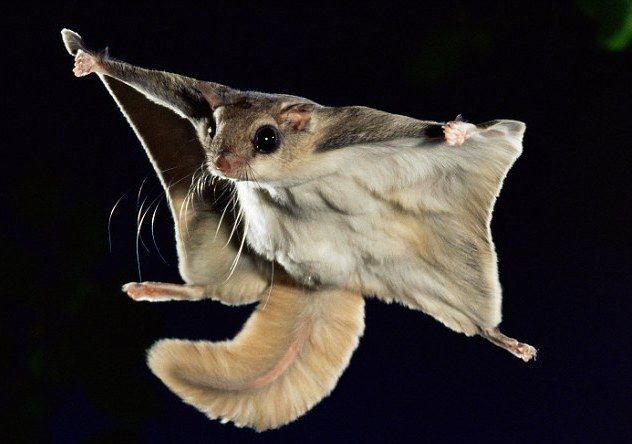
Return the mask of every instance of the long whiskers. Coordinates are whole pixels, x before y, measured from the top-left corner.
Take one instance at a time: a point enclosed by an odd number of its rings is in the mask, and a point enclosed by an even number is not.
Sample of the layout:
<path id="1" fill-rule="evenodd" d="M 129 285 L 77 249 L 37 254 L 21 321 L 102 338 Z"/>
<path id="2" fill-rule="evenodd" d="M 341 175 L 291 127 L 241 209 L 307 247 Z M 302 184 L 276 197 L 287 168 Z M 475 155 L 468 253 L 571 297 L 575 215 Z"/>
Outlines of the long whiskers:
<path id="1" fill-rule="evenodd" d="M 215 233 L 213 240 L 214 241 L 216 240 L 223 221 L 226 213 L 229 207 L 230 201 L 224 208 L 220 217 Z M 231 200 L 235 197 L 233 196 L 235 195 L 231 196 Z"/>
<path id="2" fill-rule="evenodd" d="M 144 221 L 154 205 L 156 203 L 151 219 L 151 230 L 153 243 L 159 255 L 163 262 L 167 263 L 156 242 L 154 226 L 157 212 L 161 199 L 166 196 L 170 189 L 188 177 L 188 174 L 170 184 L 165 186 L 163 190 L 145 207 L 146 203 L 149 199 L 148 195 L 140 202 L 143 189 L 149 177 L 149 173 L 141 183 L 137 197 L 137 225 L 135 247 L 138 275 L 139 281 L 142 281 L 142 276 L 140 256 L 140 245 L 142 244 L 147 251 L 150 251 L 142 236 L 142 229 Z M 163 171 L 163 172 L 175 169 L 175 167 Z"/>
<path id="3" fill-rule="evenodd" d="M 263 306 L 262 310 L 266 310 L 265 309 L 271 296 L 272 290 L 274 284 L 274 280 L 275 260 L 271 261 L 271 277 L 267 296 Z"/>
<path id="4" fill-rule="evenodd" d="M 168 264 L 157 243 L 155 225 L 163 197 L 166 197 L 175 212 L 177 226 L 176 234 L 181 240 L 186 236 L 191 236 L 190 228 L 195 224 L 196 217 L 194 213 L 198 211 L 208 211 L 210 207 L 218 208 L 228 191 L 230 196 L 222 211 L 215 231 L 214 240 L 217 238 L 225 220 L 227 211 L 233 211 L 233 225 L 225 242 L 224 248 L 234 241 L 235 236 L 241 237 L 236 255 L 231 264 L 226 280 L 230 279 L 234 274 L 244 250 L 247 238 L 248 222 L 243 210 L 239 205 L 236 187 L 231 184 L 225 185 L 220 193 L 215 192 L 220 178 L 212 174 L 206 159 L 197 169 L 167 185 L 164 180 L 164 173 L 179 167 L 175 167 L 160 171 L 160 176 L 163 188 L 157 198 L 146 194 L 149 175 L 145 176 L 138 190 L 136 204 L 137 209 L 135 250 L 138 275 L 138 279 L 142 282 L 141 251 L 141 245 L 149 252 L 148 244 L 144 239 L 142 233 L 145 220 L 151 219 L 151 236 L 154 247 L 163 262 Z M 128 193 L 124 193 L 115 204 L 110 213 L 108 221 L 108 240 L 111 251 L 112 248 L 111 224 L 114 213 Z M 259 184 L 251 165 L 247 162 L 245 175 L 247 180 Z M 182 191 L 172 195 L 170 189 L 184 180 L 190 180 L 190 184 L 181 186 Z M 209 186 L 213 187 L 212 202 L 210 195 L 205 193 Z M 186 248 L 178 251 L 186 257 Z M 273 267 L 271 281 L 275 278 Z M 173 177 L 174 173 L 169 174 Z"/>
<path id="5" fill-rule="evenodd" d="M 179 184 L 183 181 L 191 176 L 188 173 L 180 178 L 169 184 L 164 186 L 163 192 L 158 196 L 160 197 L 165 196 L 168 200 L 172 200 L 168 195 L 172 188 Z M 158 205 L 157 205 L 152 218 L 152 236 L 154 236 L 154 230 L 155 212 L 157 211 Z M 177 219 L 176 217 L 175 210 L 174 213 L 174 222 L 179 226 L 179 220 L 180 212 Z M 186 258 L 186 249 L 182 249 L 183 253 Z M 162 256 L 159 249 L 156 244 L 156 246 L 159 254 L 162 258 Z M 176 229 L 176 236 L 178 236 L 179 229 Z M 170 204 L 171 205 L 175 204 L 172 201 Z"/>
<path id="6" fill-rule="evenodd" d="M 143 208 L 147 200 L 147 197 L 144 198 L 141 203 L 141 198 L 144 187 L 149 178 L 150 174 L 149 172 L 144 178 L 139 188 L 137 195 L 136 205 L 137 215 L 136 221 L 137 223 L 137 237 L 140 236 L 140 241 L 147 252 L 150 252 L 142 237 L 138 228 L 140 221 Z M 139 261 L 138 255 L 136 260 Z M 136 241 L 138 244 L 138 237 Z"/>
<path id="7" fill-rule="evenodd" d="M 136 207 L 137 211 L 137 221 L 135 247 L 135 251 L 139 281 L 142 281 L 142 277 L 140 255 L 140 241 L 142 241 L 140 234 L 141 220 L 142 222 L 141 213 L 142 209 L 146 199 L 141 204 L 140 200 L 144 186 L 149 177 L 148 173 L 144 178 L 139 188 L 137 195 Z"/>
<path id="8" fill-rule="evenodd" d="M 243 216 L 243 212 L 241 208 L 239 208 L 237 215 L 235 219 L 234 223 L 227 241 L 226 242 L 224 246 L 225 247 L 229 245 L 231 241 L 233 236 L 237 230 L 237 228 L 239 225 L 241 221 Z M 245 235 L 244 233 L 244 237 L 245 239 Z"/>
<path id="9" fill-rule="evenodd" d="M 151 221 L 151 233 L 154 246 L 159 255 L 159 256 L 163 262 L 167 265 L 169 265 L 168 263 L 162 254 L 156 240 L 154 226 L 155 228 L 155 221 L 158 210 L 162 202 L 162 195 L 161 195 L 155 206 L 152 216 Z"/>
<path id="10" fill-rule="evenodd" d="M 109 252 L 112 253 L 113 247 L 112 249 L 112 244 L 111 225 L 113 216 L 115 212 L 115 211 L 122 200 L 129 194 L 130 190 L 128 190 L 118 199 L 112 208 L 109 215 L 108 220 L 108 236 Z"/>
<path id="11" fill-rule="evenodd" d="M 229 273 L 224 282 L 226 282 L 230 279 L 234 272 L 237 266 L 242 253 L 246 238 L 244 234 L 241 241 L 240 246 L 234 259 L 231 265 L 231 267 Z M 245 229 L 247 232 L 247 224 L 248 226 L 247 222 L 246 225 Z"/>
<path id="12" fill-rule="evenodd" d="M 221 227 L 223 222 L 225 218 L 226 213 L 231 207 L 234 215 L 234 210 L 237 204 L 237 200 L 236 189 L 233 187 L 226 187 L 222 193 L 222 197 L 226 192 L 227 189 L 230 194 L 228 201 L 224 207 L 218 223 L 214 237 L 214 241 L 216 240 Z M 214 203 L 217 203 L 218 198 Z"/>
<path id="13" fill-rule="evenodd" d="M 196 170 L 191 177 L 191 182 L 183 200 L 182 204 L 179 210 L 178 219 L 181 222 L 183 222 L 181 232 L 186 233 L 187 238 L 189 236 L 188 225 L 188 220 L 189 206 L 191 201 L 193 197 L 193 189 L 195 188 L 196 180 L 196 176 L 203 164 Z M 184 213 L 184 220 L 183 217 L 183 211 Z"/>

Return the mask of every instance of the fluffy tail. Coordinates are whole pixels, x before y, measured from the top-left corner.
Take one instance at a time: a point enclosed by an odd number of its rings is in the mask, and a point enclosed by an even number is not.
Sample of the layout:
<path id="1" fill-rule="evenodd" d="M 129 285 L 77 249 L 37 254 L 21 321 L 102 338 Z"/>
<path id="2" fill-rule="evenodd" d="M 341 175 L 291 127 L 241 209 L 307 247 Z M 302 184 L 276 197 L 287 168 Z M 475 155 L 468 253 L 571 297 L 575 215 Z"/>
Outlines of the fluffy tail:
<path id="1" fill-rule="evenodd" d="M 212 419 L 218 418 L 225 422 L 232 421 L 238 426 L 246 426 L 261 431 L 282 426 L 301 416 L 331 392 L 346 367 L 364 329 L 364 303 L 361 295 L 338 290 L 314 292 L 295 287 L 276 285 L 267 301 L 260 304 L 239 333 L 233 340 L 221 342 L 189 341 L 169 339 L 158 341 L 148 352 L 148 366 L 171 390 Z"/>

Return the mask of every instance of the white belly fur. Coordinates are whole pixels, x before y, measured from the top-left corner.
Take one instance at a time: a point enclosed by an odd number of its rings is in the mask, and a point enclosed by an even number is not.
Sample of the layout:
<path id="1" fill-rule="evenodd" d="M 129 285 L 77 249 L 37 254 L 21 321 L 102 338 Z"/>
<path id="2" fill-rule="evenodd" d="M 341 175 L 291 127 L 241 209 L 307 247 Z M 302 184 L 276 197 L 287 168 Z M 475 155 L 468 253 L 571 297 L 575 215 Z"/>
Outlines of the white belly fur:
<path id="1" fill-rule="evenodd" d="M 414 223 L 414 216 L 397 213 L 391 204 L 371 196 L 370 191 L 351 178 L 336 177 L 329 180 L 322 179 L 290 188 L 256 188 L 248 183 L 238 183 L 239 198 L 247 225 L 247 241 L 252 248 L 267 259 L 277 261 L 298 281 L 308 285 L 330 285 L 357 289 L 363 292 L 389 294 L 373 271 L 379 271 L 382 276 L 391 263 L 404 268 L 406 263 L 412 260 L 405 239 L 419 236 L 419 222 Z"/>
<path id="2" fill-rule="evenodd" d="M 248 244 L 259 254 L 282 265 L 294 279 L 308 285 L 342 287 L 389 301 L 395 300 L 430 314 L 454 330 L 470 334 L 498 325 L 501 319 L 501 288 L 498 280 L 496 256 L 489 228 L 491 210 L 508 169 L 521 151 L 521 136 L 525 125 L 507 121 L 475 134 L 456 151 L 442 145 L 427 146 L 399 140 L 394 147 L 384 146 L 381 153 L 374 147 L 367 151 L 345 149 L 351 161 L 343 163 L 337 173 L 294 186 L 257 186 L 248 182 L 239 182 L 236 187 L 245 217 Z"/>

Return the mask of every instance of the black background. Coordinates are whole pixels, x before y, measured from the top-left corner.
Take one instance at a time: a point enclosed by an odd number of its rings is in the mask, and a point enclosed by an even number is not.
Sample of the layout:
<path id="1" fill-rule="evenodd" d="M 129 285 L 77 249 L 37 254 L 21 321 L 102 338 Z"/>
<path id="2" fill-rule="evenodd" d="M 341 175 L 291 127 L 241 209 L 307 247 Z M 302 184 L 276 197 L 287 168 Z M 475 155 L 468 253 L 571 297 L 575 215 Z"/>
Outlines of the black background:
<path id="1" fill-rule="evenodd" d="M 46 7 L 23 4 L 5 12 L 3 105 L 4 141 L 3 292 L 2 340 L 6 347 L 4 412 L 9 421 L 1 428 L 11 441 L 94 442 L 390 441 L 495 442 L 630 442 L 630 311 L 630 148 L 631 50 L 609 51 L 600 44 L 600 23 L 576 2 L 420 2 L 416 8 L 394 2 L 325 6 L 310 2 L 286 2 L 275 5 L 207 2 L 140 5 L 78 2 Z M 160 196 L 159 185 L 133 133 L 96 77 L 76 79 L 58 33 L 64 26 L 76 30 L 95 48 L 109 45 L 112 55 L 140 66 L 160 68 L 241 88 L 301 95 L 328 105 L 361 104 L 423 119 L 448 120 L 461 113 L 472 122 L 509 117 L 527 122 L 524 153 L 511 171 L 497 205 L 492 228 L 500 260 L 500 275 L 504 290 L 504 331 L 539 347 L 538 361 L 525 364 L 484 340 L 457 335 L 420 312 L 368 300 L 365 336 L 333 393 L 302 418 L 279 430 L 259 434 L 210 421 L 174 396 L 144 367 L 144 350 L 159 337 L 179 337 L 219 340 L 236 334 L 252 308 L 229 308 L 213 302 L 151 304 L 130 302 L 118 289 L 123 282 L 139 280 L 135 251 L 137 207 Z M 140 257 L 142 279 L 178 282 L 170 219 L 162 203 L 155 220 L 156 241 L 169 265 L 163 264 L 151 240 L 151 212 L 145 220 Z M 112 253 L 108 245 L 108 218 L 113 205 L 122 196 L 111 222 Z"/>

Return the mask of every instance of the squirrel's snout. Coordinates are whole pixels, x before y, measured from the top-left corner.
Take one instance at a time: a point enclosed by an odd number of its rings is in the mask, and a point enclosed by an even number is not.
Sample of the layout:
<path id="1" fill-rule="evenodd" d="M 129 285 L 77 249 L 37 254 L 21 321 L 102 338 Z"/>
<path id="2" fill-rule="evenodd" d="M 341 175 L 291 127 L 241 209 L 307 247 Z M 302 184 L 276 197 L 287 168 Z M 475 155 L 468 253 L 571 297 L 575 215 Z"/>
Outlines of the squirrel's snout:
<path id="1" fill-rule="evenodd" d="M 213 163 L 216 169 L 224 174 L 229 175 L 239 170 L 246 164 L 247 160 L 242 156 L 238 155 L 228 152 L 221 152 L 215 159 Z"/>

